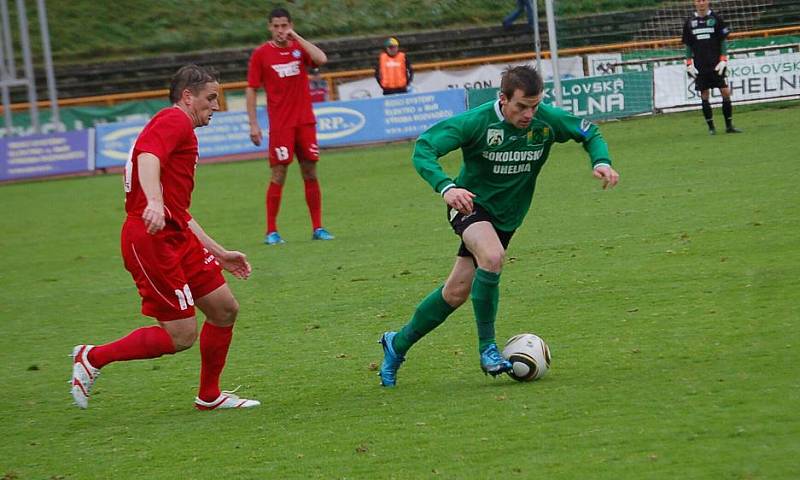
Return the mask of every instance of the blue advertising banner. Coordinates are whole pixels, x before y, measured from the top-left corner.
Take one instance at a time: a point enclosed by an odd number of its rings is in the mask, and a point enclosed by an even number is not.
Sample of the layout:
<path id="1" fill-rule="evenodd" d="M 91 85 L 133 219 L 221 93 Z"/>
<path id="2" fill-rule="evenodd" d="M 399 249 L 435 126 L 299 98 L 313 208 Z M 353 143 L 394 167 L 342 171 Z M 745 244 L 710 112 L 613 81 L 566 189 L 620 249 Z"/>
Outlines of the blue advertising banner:
<path id="1" fill-rule="evenodd" d="M 466 109 L 465 98 L 466 92 L 462 89 L 450 89 L 445 91 L 426 93 L 397 95 L 368 99 L 322 103 L 316 104 L 317 129 L 320 147 L 352 145 L 415 138 L 434 124 L 441 120 L 462 112 Z"/>
<path id="2" fill-rule="evenodd" d="M 49 176 L 69 174 L 94 170 L 94 157 L 93 132 L 87 130 L 79 131 L 22 137 L 0 139 L 0 180 L 12 180 L 43 176 Z"/>
<path id="3" fill-rule="evenodd" d="M 344 146 L 415 138 L 438 121 L 466 111 L 465 89 L 452 89 L 444 91 L 420 94 L 395 95 L 372 99 L 318 103 L 313 105 L 317 121 L 318 144 L 322 147 Z M 265 109 L 261 106 L 256 114 L 263 131 L 262 145 L 256 148 L 249 139 L 249 127 L 246 111 L 216 112 L 208 126 L 196 129 L 199 145 L 199 155 L 201 159 L 246 154 L 266 154 L 268 142 L 268 127 Z M 96 157 L 97 169 L 124 165 L 135 140 L 146 122 L 136 121 L 96 125 Z"/>
<path id="4" fill-rule="evenodd" d="M 198 139 L 200 159 L 247 153 L 266 152 L 267 139 L 266 124 L 266 114 L 263 108 L 259 108 L 257 113 L 258 119 L 264 131 L 262 146 L 257 147 L 252 144 L 249 137 L 249 126 L 246 112 L 239 111 L 233 112 L 218 112 L 214 114 L 209 125 L 195 130 Z M 142 120 L 136 121 L 96 125 L 96 168 L 105 168 L 123 166 L 127 160 L 134 143 L 147 121 Z"/>

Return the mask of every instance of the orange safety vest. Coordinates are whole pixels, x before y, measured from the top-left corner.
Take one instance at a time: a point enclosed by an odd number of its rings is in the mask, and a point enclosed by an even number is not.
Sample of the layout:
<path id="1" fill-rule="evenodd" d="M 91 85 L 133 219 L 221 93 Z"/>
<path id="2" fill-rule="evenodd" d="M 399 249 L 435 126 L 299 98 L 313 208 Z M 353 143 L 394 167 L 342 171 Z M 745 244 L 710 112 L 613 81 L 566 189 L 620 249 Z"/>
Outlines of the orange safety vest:
<path id="1" fill-rule="evenodd" d="M 406 65 L 406 58 L 405 53 L 399 52 L 393 57 L 389 56 L 386 52 L 382 52 L 379 59 L 380 65 L 380 71 L 381 87 L 385 89 L 393 89 L 406 87 L 408 83 Z"/>

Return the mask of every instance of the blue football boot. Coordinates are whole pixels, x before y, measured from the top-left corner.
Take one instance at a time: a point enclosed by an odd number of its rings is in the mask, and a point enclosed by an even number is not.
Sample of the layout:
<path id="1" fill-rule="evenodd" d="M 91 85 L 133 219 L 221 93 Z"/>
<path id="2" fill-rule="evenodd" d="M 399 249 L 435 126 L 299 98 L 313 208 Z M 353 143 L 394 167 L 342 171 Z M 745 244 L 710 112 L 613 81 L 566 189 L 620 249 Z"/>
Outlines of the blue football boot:
<path id="1" fill-rule="evenodd" d="M 506 372 L 512 369 L 512 364 L 507 360 L 502 357 L 498 349 L 497 345 L 493 343 L 481 352 L 480 359 L 481 368 L 484 372 L 486 374 L 492 375 L 493 377 Z"/>
<path id="2" fill-rule="evenodd" d="M 381 380 L 381 385 L 385 387 L 390 387 L 395 386 L 397 371 L 405 359 L 404 355 L 396 353 L 392 345 L 393 339 L 398 332 L 390 331 L 384 333 L 379 341 L 383 348 L 384 356 L 379 373 Z"/>
<path id="3" fill-rule="evenodd" d="M 335 237 L 324 228 L 321 227 L 314 230 L 312 236 L 312 240 L 333 240 Z"/>
<path id="4" fill-rule="evenodd" d="M 285 242 L 277 231 L 266 234 L 265 238 L 264 243 L 268 245 L 273 245 L 284 244 Z"/>

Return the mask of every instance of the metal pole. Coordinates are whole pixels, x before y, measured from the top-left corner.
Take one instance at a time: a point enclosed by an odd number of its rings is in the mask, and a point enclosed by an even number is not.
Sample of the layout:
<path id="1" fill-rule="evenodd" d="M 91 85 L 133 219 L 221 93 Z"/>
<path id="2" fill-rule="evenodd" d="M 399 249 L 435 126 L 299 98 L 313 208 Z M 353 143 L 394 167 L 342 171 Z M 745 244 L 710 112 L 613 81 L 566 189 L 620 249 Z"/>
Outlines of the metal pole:
<path id="1" fill-rule="evenodd" d="M 51 109 L 51 121 L 57 131 L 64 131 L 64 127 L 62 126 L 60 121 L 58 101 L 52 59 L 48 25 L 46 11 L 45 0 L 37 0 L 37 6 L 39 22 L 42 40 L 42 50 L 45 68 L 48 93 Z"/>
<path id="2" fill-rule="evenodd" d="M 0 47 L 0 95 L 2 99 L 5 129 L 6 129 L 6 136 L 10 136 L 13 123 L 9 90 L 7 83 L 9 80 L 3 51 L 5 50 Z"/>
<path id="3" fill-rule="evenodd" d="M 558 106 L 562 106 L 562 95 L 559 68 L 558 65 L 558 51 L 556 35 L 556 30 L 553 5 L 553 0 L 545 0 L 548 29 L 548 33 L 550 54 L 553 72 L 554 100 L 554 104 Z"/>
<path id="4" fill-rule="evenodd" d="M 37 95 L 35 87 L 35 81 L 29 37 L 29 28 L 24 0 L 16 0 L 20 31 L 20 39 L 23 56 L 25 77 L 28 93 L 28 99 L 30 106 L 31 125 L 35 133 L 41 133 L 41 128 L 39 124 L 38 108 L 37 103 Z"/>
<path id="5" fill-rule="evenodd" d="M 541 66 L 541 43 L 539 25 L 538 0 L 532 0 L 532 7 L 534 23 L 533 22 L 534 32 L 534 40 L 536 64 L 536 68 L 539 73 L 542 73 Z"/>
<path id="6" fill-rule="evenodd" d="M 13 48 L 13 43 L 11 35 L 11 31 L 8 6 L 7 0 L 0 0 L 0 14 L 2 15 L 3 35 L 4 50 L 7 63 L 7 69 L 12 79 L 16 79 L 16 69 Z"/>

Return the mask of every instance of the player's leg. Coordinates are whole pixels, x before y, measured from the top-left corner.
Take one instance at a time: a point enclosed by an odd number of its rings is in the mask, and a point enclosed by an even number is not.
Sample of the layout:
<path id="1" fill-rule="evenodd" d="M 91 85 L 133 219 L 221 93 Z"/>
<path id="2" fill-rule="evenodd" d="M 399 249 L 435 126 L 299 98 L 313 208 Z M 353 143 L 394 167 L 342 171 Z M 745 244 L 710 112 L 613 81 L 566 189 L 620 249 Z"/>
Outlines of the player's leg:
<path id="1" fill-rule="evenodd" d="M 91 388 L 101 369 L 111 362 L 155 358 L 189 348 L 196 337 L 196 326 L 192 295 L 180 265 L 180 252 L 175 248 L 176 243 L 162 235 L 149 235 L 140 219 L 127 220 L 123 228 L 121 245 L 123 259 L 136 284 L 142 300 L 142 314 L 158 319 L 160 325 L 138 328 L 118 340 L 98 346 L 78 345 L 73 349 L 73 366 L 72 393 L 76 404 L 86 409 Z M 176 322 L 169 331 L 165 325 L 171 322 Z"/>
<path id="2" fill-rule="evenodd" d="M 308 208 L 312 226 L 312 240 L 331 240 L 335 238 L 323 227 L 322 218 L 322 198 L 321 189 L 317 174 L 317 163 L 319 159 L 319 149 L 317 141 L 315 124 L 297 126 L 296 145 L 299 163 L 304 184 L 305 197 Z"/>
<path id="3" fill-rule="evenodd" d="M 292 161 L 294 154 L 294 133 L 292 129 L 283 129 L 281 130 L 270 130 L 269 139 L 269 161 L 271 172 L 270 182 L 267 188 L 265 201 L 266 205 L 266 221 L 267 225 L 264 243 L 270 245 L 285 243 L 277 231 L 277 219 L 282 198 L 282 192 L 286 177 L 288 166 Z"/>
<path id="4" fill-rule="evenodd" d="M 422 338 L 440 325 L 468 298 L 475 270 L 471 257 L 457 257 L 455 264 L 444 285 L 436 289 L 424 298 L 417 306 L 410 321 L 397 332 L 391 331 L 385 332 L 380 340 L 384 351 L 384 357 L 379 373 L 382 386 L 395 386 L 397 371 L 405 359 L 405 355 L 410 348 Z"/>
<path id="5" fill-rule="evenodd" d="M 260 405 L 260 401 L 240 398 L 231 392 L 222 391 L 220 387 L 220 377 L 225 366 L 233 332 L 234 325 L 239 309 L 239 305 L 227 284 L 223 284 L 215 290 L 197 300 L 197 306 L 206 316 L 200 335 L 200 348 L 201 360 L 200 383 L 198 395 L 194 402 L 197 409 L 204 410 L 210 410 L 220 408 L 248 408 Z"/>
<path id="6" fill-rule="evenodd" d="M 495 332 L 495 324 L 499 301 L 499 282 L 505 256 L 505 248 L 492 224 L 485 221 L 475 223 L 466 228 L 462 236 L 463 241 L 468 250 L 473 254 L 477 266 L 471 290 L 471 296 L 477 327 L 479 344 L 478 348 L 481 355 L 481 365 L 485 372 L 496 375 L 507 370 L 511 366 L 500 356 L 496 345 Z"/>
<path id="7" fill-rule="evenodd" d="M 722 109 L 723 115 L 725 119 L 726 125 L 726 133 L 741 133 L 741 131 L 733 125 L 732 116 L 733 111 L 731 97 L 731 89 L 726 85 L 720 88 L 720 92 L 722 96 Z"/>
<path id="8" fill-rule="evenodd" d="M 215 258 L 191 232 L 187 249 L 182 264 L 192 291 L 196 292 L 195 304 L 206 316 L 200 335 L 200 349 L 201 363 L 199 392 L 194 404 L 197 408 L 203 410 L 219 408 L 239 408 L 255 406 L 260 403 L 253 400 L 240 399 L 230 392 L 220 391 L 220 377 L 224 368 L 233 333 L 233 329 L 239 310 L 239 305 L 222 275 L 221 268 Z"/>
<path id="9" fill-rule="evenodd" d="M 700 90 L 701 94 L 702 110 L 705 121 L 706 121 L 709 132 L 712 135 L 716 134 L 716 132 L 713 120 L 713 113 L 712 108 L 710 102 L 710 88 L 705 88 Z M 696 82 L 700 82 L 702 81 L 699 75 Z"/>

